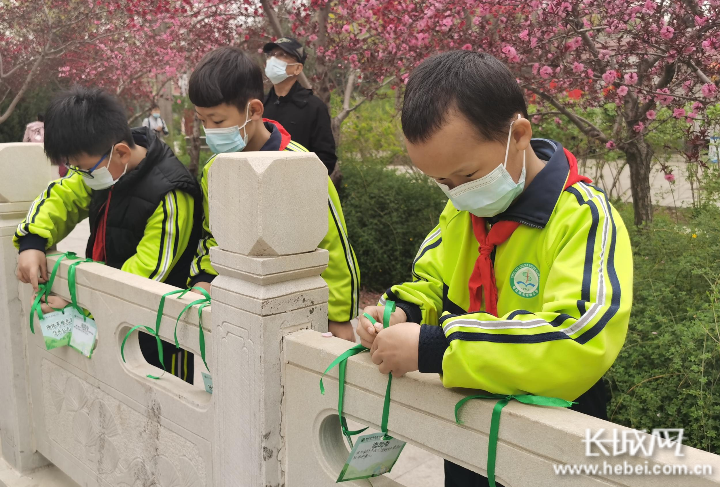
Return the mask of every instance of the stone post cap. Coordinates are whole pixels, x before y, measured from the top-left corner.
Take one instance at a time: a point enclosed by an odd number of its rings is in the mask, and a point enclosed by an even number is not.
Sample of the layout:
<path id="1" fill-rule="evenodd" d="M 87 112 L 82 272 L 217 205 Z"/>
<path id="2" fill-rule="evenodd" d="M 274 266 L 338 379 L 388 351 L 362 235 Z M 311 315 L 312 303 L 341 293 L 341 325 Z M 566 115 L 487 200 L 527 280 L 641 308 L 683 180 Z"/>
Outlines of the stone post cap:
<path id="1" fill-rule="evenodd" d="M 210 228 L 221 249 L 249 256 L 274 256 L 296 254 L 314 251 L 328 232 L 328 178 L 326 168 L 314 153 L 284 152 L 265 151 L 222 154 L 217 156 L 209 170 L 209 182 Z"/>
<path id="2" fill-rule="evenodd" d="M 33 201 L 40 193 L 46 189 L 51 177 L 51 165 L 44 152 L 42 143 L 0 143 L 0 187 L 0 203 L 25 202 Z"/>

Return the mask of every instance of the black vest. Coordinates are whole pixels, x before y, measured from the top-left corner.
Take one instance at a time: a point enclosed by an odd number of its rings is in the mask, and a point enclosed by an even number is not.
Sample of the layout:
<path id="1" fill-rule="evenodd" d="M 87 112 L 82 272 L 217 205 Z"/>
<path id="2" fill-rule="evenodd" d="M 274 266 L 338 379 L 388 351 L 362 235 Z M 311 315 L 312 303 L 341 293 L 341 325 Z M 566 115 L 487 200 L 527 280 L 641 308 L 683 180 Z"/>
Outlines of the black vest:
<path id="1" fill-rule="evenodd" d="M 144 235 L 147 222 L 169 192 L 176 190 L 184 191 L 194 198 L 195 204 L 192 235 L 186 249 L 178 262 L 166 278 L 164 282 L 185 289 L 189 273 L 190 265 L 198 244 L 202 220 L 202 197 L 200 188 L 196 180 L 176 157 L 168 146 L 157 138 L 151 129 L 142 127 L 131 129 L 135 143 L 147 149 L 147 155 L 136 168 L 125 175 L 113 186 L 107 214 L 105 242 L 106 259 L 105 263 L 109 266 L 120 269 L 125 262 L 136 253 L 137 247 Z M 93 191 L 89 211 L 89 218 L 91 234 L 87 246 L 86 255 L 91 258 L 100 216 L 104 211 L 111 189 L 99 191 Z"/>

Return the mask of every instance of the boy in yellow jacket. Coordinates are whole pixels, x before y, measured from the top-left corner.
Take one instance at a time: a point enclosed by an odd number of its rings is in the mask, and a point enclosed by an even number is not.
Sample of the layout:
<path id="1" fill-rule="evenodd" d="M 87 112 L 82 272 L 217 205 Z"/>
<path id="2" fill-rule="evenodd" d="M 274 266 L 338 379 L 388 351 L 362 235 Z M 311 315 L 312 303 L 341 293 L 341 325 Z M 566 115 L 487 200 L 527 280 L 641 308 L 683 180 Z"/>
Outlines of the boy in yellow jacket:
<path id="1" fill-rule="evenodd" d="M 577 401 L 572 409 L 606 419 L 606 404 L 602 377 L 615 360 L 625 340 L 632 301 L 632 254 L 624 223 L 603 192 L 590 185 L 588 179 L 578 175 L 576 158 L 557 142 L 533 138 L 523 91 L 505 65 L 489 55 L 457 50 L 428 58 L 409 76 L 401 121 L 409 155 L 416 167 L 435 180 L 450 201 L 419 250 L 412 267 L 412 280 L 387 289 L 379 306 L 364 309 L 380 322 L 385 300 L 394 300 L 397 306 L 388 329 L 377 328 L 362 317 L 357 332 L 381 372 L 402 375 L 413 370 L 440 373 L 445 386 L 481 389 L 497 394 L 535 394 Z M 446 460 L 446 486 L 487 486 L 487 479 Z"/>
<path id="2" fill-rule="evenodd" d="M 189 96 L 203 125 L 208 145 L 215 154 L 246 151 L 284 151 L 307 152 L 306 148 L 291 140 L 290 134 L 277 122 L 264 118 L 262 71 L 252 58 L 239 48 L 231 47 L 220 47 L 205 55 L 193 72 L 189 84 Z M 355 342 L 355 336 L 350 320 L 357 316 L 360 279 L 360 271 L 348 237 L 341 205 L 335 187 L 328 177 L 328 209 L 329 231 L 318 247 L 329 250 L 329 263 L 322 275 L 329 288 L 328 315 L 330 330 L 335 336 Z M 204 213 L 203 226 L 204 233 L 191 268 L 189 283 L 210 290 L 210 284 L 217 274 L 209 259 L 209 250 L 217 244 L 209 228 L 208 175 L 214 161 L 215 155 L 205 165 L 201 180 Z"/>

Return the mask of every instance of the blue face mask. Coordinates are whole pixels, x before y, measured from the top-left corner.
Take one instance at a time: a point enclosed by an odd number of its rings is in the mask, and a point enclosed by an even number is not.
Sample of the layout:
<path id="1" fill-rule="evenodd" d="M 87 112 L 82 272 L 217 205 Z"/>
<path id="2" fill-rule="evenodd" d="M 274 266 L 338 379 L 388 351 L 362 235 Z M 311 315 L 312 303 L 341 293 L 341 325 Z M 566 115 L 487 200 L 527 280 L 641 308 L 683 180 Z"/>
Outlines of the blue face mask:
<path id="1" fill-rule="evenodd" d="M 157 119 L 158 117 L 159 119 L 161 114 L 159 113 L 153 113 L 152 116 Z"/>
<path id="2" fill-rule="evenodd" d="M 436 182 L 441 189 L 452 202 L 456 209 L 469 212 L 479 217 L 493 217 L 505 211 L 524 189 L 526 172 L 525 163 L 525 151 L 523 151 L 523 168 L 517 184 L 507 170 L 507 162 L 512 131 L 514 120 L 511 124 L 507 143 L 504 163 L 497 167 L 487 175 L 480 178 L 455 187 L 451 189 L 446 185 Z M 518 119 L 522 118 L 518 114 Z"/>
<path id="3" fill-rule="evenodd" d="M 245 135 L 241 136 L 240 131 L 250 122 L 249 113 L 249 103 L 246 109 L 246 122 L 240 127 L 236 126 L 225 128 L 204 129 L 207 143 L 212 152 L 216 154 L 225 153 L 239 152 L 243 151 L 248 141 L 247 131 L 245 128 Z"/>

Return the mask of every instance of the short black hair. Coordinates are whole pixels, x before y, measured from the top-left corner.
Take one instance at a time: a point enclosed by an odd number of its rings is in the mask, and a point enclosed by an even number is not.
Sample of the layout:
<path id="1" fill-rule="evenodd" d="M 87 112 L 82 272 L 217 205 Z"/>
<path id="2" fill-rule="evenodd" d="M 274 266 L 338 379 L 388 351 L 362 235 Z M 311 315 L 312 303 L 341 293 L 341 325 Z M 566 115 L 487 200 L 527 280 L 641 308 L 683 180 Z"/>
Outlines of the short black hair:
<path id="1" fill-rule="evenodd" d="M 442 127 L 449 111 L 456 110 L 468 120 L 485 140 L 504 140 L 515 113 L 520 113 L 527 119 L 527 106 L 522 89 L 506 65 L 491 55 L 472 51 L 456 50 L 435 55 L 425 60 L 410 74 L 405 92 L 401 120 L 403 133 L 410 143 L 425 142 Z"/>
<path id="2" fill-rule="evenodd" d="M 37 121 L 42 122 L 44 122 L 44 114 L 42 113 L 38 113 L 37 116 Z"/>
<path id="3" fill-rule="evenodd" d="M 153 104 L 150 109 L 150 111 L 152 111 L 156 109 L 160 110 L 160 108 L 158 104 Z"/>
<path id="4" fill-rule="evenodd" d="M 189 98 L 194 105 L 201 107 L 213 107 L 223 103 L 236 106 L 240 112 L 244 113 L 246 104 L 252 99 L 258 99 L 263 100 L 263 81 L 261 67 L 248 54 L 238 47 L 224 46 L 207 53 L 201 60 L 191 75 L 189 82 Z"/>
<path id="5" fill-rule="evenodd" d="M 135 146 L 125 111 L 116 97 L 99 88 L 88 88 L 77 86 L 59 94 L 50 102 L 45 115 L 45 129 L 44 150 L 50 160 L 56 164 L 60 164 L 67 158 L 84 154 L 96 156 L 104 155 L 115 143 L 124 142 L 131 147 Z"/>

